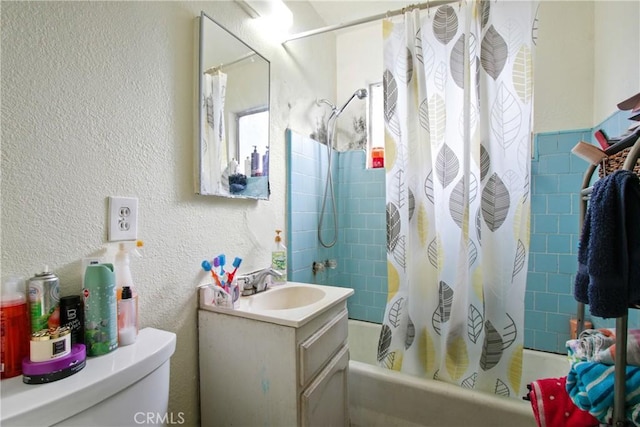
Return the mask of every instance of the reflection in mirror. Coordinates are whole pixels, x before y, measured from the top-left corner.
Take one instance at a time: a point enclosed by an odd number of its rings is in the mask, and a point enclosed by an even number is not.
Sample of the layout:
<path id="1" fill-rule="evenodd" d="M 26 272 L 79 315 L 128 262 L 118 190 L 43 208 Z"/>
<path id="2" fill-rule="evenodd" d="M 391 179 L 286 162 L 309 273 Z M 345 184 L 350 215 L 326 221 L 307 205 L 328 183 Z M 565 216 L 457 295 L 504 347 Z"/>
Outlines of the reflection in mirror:
<path id="1" fill-rule="evenodd" d="M 201 12 L 199 39 L 199 137 L 198 141 L 199 171 L 196 193 L 236 198 L 268 199 L 269 193 L 268 173 L 269 169 L 269 100 L 270 62 L 263 57 L 203 12 Z"/>

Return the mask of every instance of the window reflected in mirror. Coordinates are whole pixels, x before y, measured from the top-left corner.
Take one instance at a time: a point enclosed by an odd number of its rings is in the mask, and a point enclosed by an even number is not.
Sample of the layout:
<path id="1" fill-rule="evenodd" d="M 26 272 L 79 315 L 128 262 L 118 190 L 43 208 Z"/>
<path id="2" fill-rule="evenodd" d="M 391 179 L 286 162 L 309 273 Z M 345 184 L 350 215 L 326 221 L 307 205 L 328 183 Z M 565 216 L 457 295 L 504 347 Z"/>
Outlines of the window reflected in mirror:
<path id="1" fill-rule="evenodd" d="M 262 109 L 257 111 L 241 112 L 237 117 L 237 151 L 239 154 L 241 172 L 248 176 L 268 176 L 268 171 L 269 149 L 268 145 L 260 147 L 256 145 L 256 141 L 261 141 L 268 140 L 269 124 L 269 114 L 268 110 Z"/>
<path id="2" fill-rule="evenodd" d="M 383 160 L 381 165 L 380 156 L 383 156 L 385 143 L 384 140 L 385 131 L 384 126 L 384 95 L 382 82 L 369 84 L 368 90 L 367 121 L 368 134 L 367 153 L 367 167 L 371 168 L 384 166 Z"/>
<path id="3" fill-rule="evenodd" d="M 237 198 L 269 199 L 268 169 L 269 123 L 269 104 L 270 64 L 267 60 L 232 33 L 203 12 L 200 17 L 199 48 L 199 121 L 198 156 L 199 170 L 196 187 L 197 194 Z M 246 166 L 247 158 L 250 163 Z"/>

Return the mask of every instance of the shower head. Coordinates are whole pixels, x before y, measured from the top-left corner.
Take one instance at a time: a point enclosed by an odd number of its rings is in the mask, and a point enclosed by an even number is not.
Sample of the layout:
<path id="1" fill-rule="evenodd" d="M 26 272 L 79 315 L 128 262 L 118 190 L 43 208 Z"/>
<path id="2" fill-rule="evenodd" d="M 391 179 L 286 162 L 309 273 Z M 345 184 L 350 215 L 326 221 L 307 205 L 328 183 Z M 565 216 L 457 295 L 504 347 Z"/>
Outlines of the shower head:
<path id="1" fill-rule="evenodd" d="M 355 93 L 355 97 L 356 96 L 360 99 L 361 99 L 365 98 L 368 94 L 367 90 L 363 88 L 360 88 L 362 89 L 358 89 Z"/>
<path id="2" fill-rule="evenodd" d="M 336 117 L 340 115 L 350 102 L 356 97 L 359 99 L 364 99 L 367 95 L 367 90 L 363 88 L 356 90 L 352 96 L 349 99 L 336 113 Z"/>

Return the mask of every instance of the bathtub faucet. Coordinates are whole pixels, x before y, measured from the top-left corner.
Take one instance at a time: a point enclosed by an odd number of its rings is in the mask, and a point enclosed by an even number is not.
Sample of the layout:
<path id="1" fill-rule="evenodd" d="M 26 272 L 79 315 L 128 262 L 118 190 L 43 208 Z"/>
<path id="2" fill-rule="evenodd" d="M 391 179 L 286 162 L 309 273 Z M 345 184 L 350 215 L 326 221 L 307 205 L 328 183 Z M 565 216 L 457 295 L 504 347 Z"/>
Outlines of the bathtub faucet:
<path id="1" fill-rule="evenodd" d="M 238 277 L 238 284 L 240 287 L 242 295 L 246 296 L 265 291 L 272 282 L 272 277 L 282 277 L 283 274 L 270 267 L 244 275 Z"/>

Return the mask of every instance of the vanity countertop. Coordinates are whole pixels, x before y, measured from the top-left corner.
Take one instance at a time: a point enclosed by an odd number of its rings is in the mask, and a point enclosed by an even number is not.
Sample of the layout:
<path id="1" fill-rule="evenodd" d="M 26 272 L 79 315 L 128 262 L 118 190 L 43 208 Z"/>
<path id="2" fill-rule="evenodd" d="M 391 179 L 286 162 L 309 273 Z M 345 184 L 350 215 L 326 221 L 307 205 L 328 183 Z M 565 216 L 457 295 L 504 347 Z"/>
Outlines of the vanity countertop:
<path id="1" fill-rule="evenodd" d="M 353 289 L 340 287 L 310 284 L 297 282 L 288 282 L 284 284 L 272 286 L 265 291 L 249 296 L 241 296 L 235 304 L 235 308 L 226 308 L 213 305 L 207 292 L 208 286 L 200 286 L 199 291 L 199 309 L 273 323 L 285 326 L 300 327 L 324 311 L 345 300 L 355 293 Z"/>

